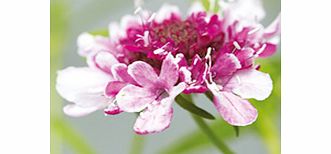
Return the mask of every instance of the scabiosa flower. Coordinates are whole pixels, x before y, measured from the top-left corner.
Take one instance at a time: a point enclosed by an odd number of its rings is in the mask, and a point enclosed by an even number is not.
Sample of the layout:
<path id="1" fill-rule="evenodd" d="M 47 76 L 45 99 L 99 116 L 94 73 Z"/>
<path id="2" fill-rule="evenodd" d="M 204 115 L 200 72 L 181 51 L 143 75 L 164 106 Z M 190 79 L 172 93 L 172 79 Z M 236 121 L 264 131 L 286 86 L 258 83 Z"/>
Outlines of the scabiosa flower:
<path id="1" fill-rule="evenodd" d="M 105 115 L 114 115 L 123 112 L 135 112 L 140 113 L 134 125 L 134 131 L 139 134 L 146 134 L 160 132 L 169 127 L 173 114 L 172 104 L 176 96 L 182 93 L 188 94 L 212 92 L 214 99 L 214 105 L 223 119 L 233 126 L 244 126 L 253 123 L 257 117 L 257 110 L 246 100 L 252 98 L 259 100 L 265 100 L 272 92 L 272 81 L 269 75 L 258 70 L 260 66 L 253 63 L 256 58 L 270 56 L 275 53 L 280 33 L 280 16 L 266 29 L 259 23 L 265 14 L 260 2 L 256 0 L 240 0 L 229 3 L 220 0 L 221 11 L 216 13 L 205 12 L 200 3 L 195 3 L 188 13 L 186 17 L 182 17 L 178 8 L 171 5 L 164 5 L 158 12 L 153 13 L 138 7 L 134 15 L 127 15 L 123 17 L 120 23 L 112 22 L 109 27 L 109 37 L 95 36 L 88 33 L 81 34 L 78 39 L 79 54 L 87 59 L 88 67 L 79 68 L 71 67 L 59 71 L 57 79 L 57 89 L 60 95 L 73 104 L 68 105 L 64 107 L 64 113 L 73 116 L 83 116 L 97 110 L 104 110 Z"/>

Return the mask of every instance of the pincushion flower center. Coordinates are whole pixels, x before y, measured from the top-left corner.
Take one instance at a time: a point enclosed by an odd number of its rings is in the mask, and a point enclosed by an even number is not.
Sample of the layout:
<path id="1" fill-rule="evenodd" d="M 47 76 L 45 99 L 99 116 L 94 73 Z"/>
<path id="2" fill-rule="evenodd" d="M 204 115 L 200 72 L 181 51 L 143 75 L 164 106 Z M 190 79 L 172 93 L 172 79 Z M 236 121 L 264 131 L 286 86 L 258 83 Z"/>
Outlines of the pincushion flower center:
<path id="1" fill-rule="evenodd" d="M 169 42 L 175 47 L 173 48 L 177 48 L 181 47 L 181 52 L 188 52 L 190 45 L 194 43 L 196 40 L 198 35 L 195 29 L 189 21 L 172 20 L 170 21 L 164 21 L 163 23 L 159 24 L 153 25 L 151 30 L 150 31 L 150 36 L 152 40 L 158 40 L 161 44 L 165 44 Z"/>

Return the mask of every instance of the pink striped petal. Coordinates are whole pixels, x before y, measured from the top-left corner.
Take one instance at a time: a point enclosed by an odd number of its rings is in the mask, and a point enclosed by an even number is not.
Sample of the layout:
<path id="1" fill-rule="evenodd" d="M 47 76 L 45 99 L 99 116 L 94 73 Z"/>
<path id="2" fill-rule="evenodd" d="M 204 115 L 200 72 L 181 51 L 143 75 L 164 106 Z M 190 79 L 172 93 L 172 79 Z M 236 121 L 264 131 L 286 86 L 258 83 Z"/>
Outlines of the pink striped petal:
<path id="1" fill-rule="evenodd" d="M 128 84 L 129 83 L 127 83 L 120 81 L 111 81 L 111 83 L 110 81 L 106 87 L 105 94 L 105 95 L 109 97 L 113 97 L 124 87 Z"/>
<path id="2" fill-rule="evenodd" d="M 232 125 L 239 126 L 244 126 L 248 125 L 252 123 L 256 120 L 258 114 L 256 109 L 246 100 L 242 99 L 239 97 L 229 92 L 217 92 L 219 93 L 214 93 L 214 104 L 217 110 L 223 118 L 227 122 Z"/>
<path id="3" fill-rule="evenodd" d="M 147 109 L 140 113 L 140 114 L 135 123 L 134 127 L 134 131 L 138 134 L 144 134 L 157 133 L 162 131 L 169 127 L 173 114 L 173 110 L 171 106 L 173 99 L 169 98 L 166 98 L 161 100 L 161 102 L 156 102 L 158 101 L 153 102 Z"/>
<path id="4" fill-rule="evenodd" d="M 139 61 L 135 61 L 137 62 L 134 62 L 130 65 L 128 67 L 128 72 L 134 79 L 138 84 L 145 87 L 153 87 L 155 83 L 158 79 L 158 77 L 157 75 L 151 66 L 145 62 Z"/>
<path id="5" fill-rule="evenodd" d="M 178 66 L 175 61 L 175 58 L 169 53 L 163 61 L 160 74 L 159 77 L 160 79 L 165 81 L 167 85 L 167 87 L 171 87 L 177 83 L 179 76 L 178 70 Z"/>
<path id="6" fill-rule="evenodd" d="M 136 86 L 132 85 L 128 85 L 123 88 L 120 91 L 116 96 L 116 100 L 118 105 L 120 108 L 121 109 L 126 112 L 139 112 L 146 108 L 148 105 L 154 101 L 156 97 L 155 94 L 143 88 Z"/>
<path id="7" fill-rule="evenodd" d="M 128 74 L 128 70 L 127 65 L 126 65 L 122 63 L 117 63 L 119 64 L 114 64 L 111 69 L 111 71 L 113 75 L 116 80 L 122 81 L 133 84 L 137 84 L 132 77 Z"/>

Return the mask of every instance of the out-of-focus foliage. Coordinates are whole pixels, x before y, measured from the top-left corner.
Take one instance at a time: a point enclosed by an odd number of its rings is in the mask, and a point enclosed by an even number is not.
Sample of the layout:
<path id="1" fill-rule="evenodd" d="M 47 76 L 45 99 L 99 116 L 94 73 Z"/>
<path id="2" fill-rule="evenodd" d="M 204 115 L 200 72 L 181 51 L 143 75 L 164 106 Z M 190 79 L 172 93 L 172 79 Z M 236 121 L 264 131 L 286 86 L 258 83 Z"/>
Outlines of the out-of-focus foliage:
<path id="1" fill-rule="evenodd" d="M 280 137 L 278 125 L 276 124 L 280 122 L 279 116 L 280 110 L 280 95 L 281 97 L 280 88 L 280 55 L 275 55 L 277 56 L 271 58 L 258 60 L 257 64 L 261 64 L 261 71 L 269 73 L 273 81 L 274 88 L 272 93 L 270 97 L 263 101 L 250 100 L 251 103 L 257 108 L 259 112 L 259 116 L 256 122 L 250 126 L 240 127 L 240 136 L 237 138 L 233 127 L 228 124 L 224 121 L 220 119 L 214 121 L 210 123 L 210 126 L 217 136 L 228 142 L 232 140 L 238 140 L 242 136 L 248 133 L 257 133 L 265 143 L 268 149 L 268 153 L 273 154 L 280 154 Z M 212 146 L 212 145 L 206 136 L 198 129 L 194 131 L 178 137 L 177 141 L 173 142 L 173 144 L 164 147 L 164 149 L 161 149 L 160 153 L 165 154 L 170 154 L 189 153 L 198 149 L 206 148 Z M 205 103 L 211 103 L 210 101 Z"/>
<path id="2" fill-rule="evenodd" d="M 63 119 L 62 114 L 62 105 L 61 100 L 55 91 L 55 87 L 56 71 L 60 69 L 62 62 L 62 54 L 65 40 L 66 36 L 67 26 L 68 19 L 66 14 L 67 10 L 65 0 L 51 0 L 51 25 L 50 30 L 51 36 L 50 40 L 51 64 L 50 72 L 51 80 L 50 78 L 51 84 L 51 120 L 50 126 L 51 136 L 50 142 L 51 144 L 51 154 L 58 154 L 62 153 L 63 142 L 67 144 L 77 153 L 82 154 L 93 154 L 94 150 L 87 144 L 82 136 L 68 123 Z"/>

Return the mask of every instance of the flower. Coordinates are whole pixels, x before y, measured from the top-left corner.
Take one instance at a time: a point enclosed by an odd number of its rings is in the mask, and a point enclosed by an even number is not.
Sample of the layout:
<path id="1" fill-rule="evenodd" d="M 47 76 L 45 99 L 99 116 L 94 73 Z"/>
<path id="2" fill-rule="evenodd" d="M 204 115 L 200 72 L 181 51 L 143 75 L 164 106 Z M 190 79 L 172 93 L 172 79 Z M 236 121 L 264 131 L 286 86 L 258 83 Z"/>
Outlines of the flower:
<path id="1" fill-rule="evenodd" d="M 186 18 L 182 18 L 179 9 L 175 6 L 166 4 L 158 12 L 153 13 L 138 7 L 134 15 L 127 15 L 123 17 L 120 23 L 113 22 L 109 25 L 110 37 L 94 36 L 88 33 L 82 33 L 78 38 L 78 53 L 82 56 L 86 57 L 88 66 L 80 68 L 70 67 L 58 72 L 56 88 L 61 96 L 72 103 L 64 107 L 64 112 L 71 116 L 83 116 L 98 110 L 104 110 L 105 115 L 114 115 L 123 112 L 133 112 L 140 113 L 134 125 L 134 131 L 139 134 L 147 134 L 160 132 L 169 127 L 173 114 L 172 104 L 176 96 L 182 93 L 189 94 L 211 92 L 214 97 L 213 104 L 223 119 L 232 125 L 239 126 L 249 125 L 255 121 L 258 114 L 256 109 L 251 105 L 247 99 L 253 98 L 257 100 L 265 100 L 272 92 L 272 81 L 269 75 L 258 70 L 260 66 L 254 63 L 256 58 L 264 58 L 274 54 L 279 40 L 280 28 L 280 16 L 266 28 L 259 23 L 265 13 L 259 0 L 239 0 L 232 2 L 220 1 L 221 11 L 216 13 L 206 12 L 200 3 L 194 3 Z"/>

